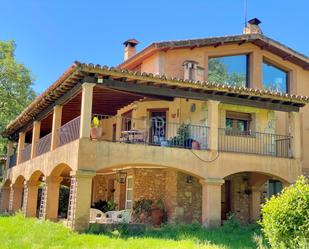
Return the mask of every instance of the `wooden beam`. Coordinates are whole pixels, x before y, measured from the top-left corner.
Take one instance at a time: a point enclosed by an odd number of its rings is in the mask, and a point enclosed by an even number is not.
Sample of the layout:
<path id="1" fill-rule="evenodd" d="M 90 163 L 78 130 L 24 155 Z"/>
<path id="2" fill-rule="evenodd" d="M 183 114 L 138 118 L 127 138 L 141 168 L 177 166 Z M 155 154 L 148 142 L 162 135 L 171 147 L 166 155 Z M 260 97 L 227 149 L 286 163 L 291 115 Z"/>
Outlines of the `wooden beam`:
<path id="1" fill-rule="evenodd" d="M 67 102 L 75 96 L 79 90 L 81 90 L 82 83 L 78 83 L 69 91 L 65 94 L 60 97 L 54 102 L 48 105 L 48 107 L 33 118 L 36 120 L 41 120 L 45 118 L 53 109 L 54 106 L 58 105 L 62 105 Z M 31 120 L 28 122 L 22 127 L 15 132 L 14 135 L 11 136 L 11 138 L 15 138 L 18 136 L 19 132 L 27 130 L 32 126 L 33 122 L 33 120 Z"/>
<path id="2" fill-rule="evenodd" d="M 299 107 L 294 106 L 290 104 L 279 104 L 268 102 L 261 101 L 257 100 L 248 99 L 233 97 L 221 95 L 212 94 L 189 91 L 181 89 L 173 89 L 166 87 L 160 87 L 141 85 L 138 84 L 134 85 L 129 85 L 123 82 L 107 79 L 103 81 L 103 85 L 111 88 L 130 92 L 134 92 L 142 94 L 151 94 L 157 96 L 164 96 L 184 98 L 201 100 L 205 101 L 210 100 L 215 100 L 219 101 L 223 103 L 236 105 L 247 106 L 255 107 L 265 109 L 288 112 L 295 111 L 299 111 Z"/>

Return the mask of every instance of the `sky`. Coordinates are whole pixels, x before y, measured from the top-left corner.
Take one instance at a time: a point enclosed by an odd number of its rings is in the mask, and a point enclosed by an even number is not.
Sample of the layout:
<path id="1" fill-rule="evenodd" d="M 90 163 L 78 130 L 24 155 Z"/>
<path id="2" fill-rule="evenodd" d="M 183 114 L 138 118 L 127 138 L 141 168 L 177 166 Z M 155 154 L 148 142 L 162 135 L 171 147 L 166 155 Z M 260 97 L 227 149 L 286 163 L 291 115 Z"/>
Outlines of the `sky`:
<path id="1" fill-rule="evenodd" d="M 79 0 L 26 0 L 0 0 L 0 40 L 14 39 L 17 45 L 15 56 L 19 62 L 25 64 L 31 71 L 34 78 L 34 88 L 36 92 L 40 93 L 56 80 L 75 60 L 83 62 L 112 66 L 119 64 L 123 59 L 123 42 L 129 38 L 136 38 L 141 43 L 137 46 L 138 51 L 155 41 L 201 38 L 226 35 L 241 34 L 244 24 L 244 0 L 158 0 L 154 1 L 140 0 L 133 1 Z M 307 24 L 308 18 L 309 0 L 248 0 L 247 19 L 258 17 L 262 22 L 261 27 L 264 34 L 304 54 L 309 56 L 309 29 Z"/>

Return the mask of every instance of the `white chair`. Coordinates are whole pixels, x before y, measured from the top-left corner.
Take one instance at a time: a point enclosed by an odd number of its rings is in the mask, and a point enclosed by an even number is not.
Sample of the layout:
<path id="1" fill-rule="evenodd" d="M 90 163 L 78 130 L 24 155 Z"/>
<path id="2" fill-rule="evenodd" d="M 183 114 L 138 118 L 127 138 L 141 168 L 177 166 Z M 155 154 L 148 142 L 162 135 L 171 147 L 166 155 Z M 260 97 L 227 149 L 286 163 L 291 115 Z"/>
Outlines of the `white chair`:
<path id="1" fill-rule="evenodd" d="M 102 212 L 103 211 L 97 209 L 91 208 L 90 211 L 90 223 L 103 223 L 112 222 L 112 219 L 107 218 L 106 214 Z"/>

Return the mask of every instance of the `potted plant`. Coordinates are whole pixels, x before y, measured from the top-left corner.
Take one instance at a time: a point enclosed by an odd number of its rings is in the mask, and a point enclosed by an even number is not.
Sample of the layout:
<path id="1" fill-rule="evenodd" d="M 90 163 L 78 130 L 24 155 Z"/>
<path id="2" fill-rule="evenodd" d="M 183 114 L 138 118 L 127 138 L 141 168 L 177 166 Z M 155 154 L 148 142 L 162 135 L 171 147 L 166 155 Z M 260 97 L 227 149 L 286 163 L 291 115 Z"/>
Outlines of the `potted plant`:
<path id="1" fill-rule="evenodd" d="M 141 199 L 137 201 L 136 201 L 134 205 L 133 210 L 135 218 L 136 219 L 140 222 L 142 222 L 146 220 L 150 215 L 150 213 L 153 202 L 151 199 Z"/>
<path id="2" fill-rule="evenodd" d="M 102 131 L 101 120 L 96 116 L 94 116 L 92 120 L 91 134 L 91 138 L 93 139 L 97 139 L 101 137 L 102 135 Z"/>
<path id="3" fill-rule="evenodd" d="M 200 150 L 200 143 L 198 141 L 194 140 L 193 140 L 191 145 L 192 149 L 199 150 Z"/>
<path id="4" fill-rule="evenodd" d="M 165 213 L 165 208 L 163 200 L 161 198 L 157 200 L 157 201 L 153 207 L 151 211 L 151 213 L 152 221 L 153 225 L 158 226 L 163 222 L 163 220 Z"/>
<path id="5" fill-rule="evenodd" d="M 189 125 L 187 124 L 182 123 L 177 130 L 177 135 L 170 140 L 170 146 L 188 148 L 186 147 L 191 147 L 192 139 L 190 137 Z"/>

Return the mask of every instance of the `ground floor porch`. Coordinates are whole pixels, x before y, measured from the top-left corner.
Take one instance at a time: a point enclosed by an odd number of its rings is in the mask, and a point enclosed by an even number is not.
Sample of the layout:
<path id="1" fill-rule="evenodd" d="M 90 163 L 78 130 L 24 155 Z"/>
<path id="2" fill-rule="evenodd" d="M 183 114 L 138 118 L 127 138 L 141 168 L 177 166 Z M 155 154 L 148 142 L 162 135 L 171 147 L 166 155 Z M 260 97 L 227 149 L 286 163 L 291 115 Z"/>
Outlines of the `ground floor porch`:
<path id="1" fill-rule="evenodd" d="M 276 177 L 254 172 L 241 172 L 230 175 L 222 179 L 218 178 L 204 179 L 186 172 L 178 170 L 173 168 L 147 165 L 114 167 L 95 171 L 79 171 L 75 172 L 67 165 L 58 165 L 49 176 L 45 176 L 41 171 L 35 171 L 28 181 L 23 176 L 19 176 L 14 182 L 7 180 L 2 188 L 1 211 L 15 212 L 21 209 L 26 216 L 56 221 L 64 220 L 67 225 L 77 230 L 88 228 L 91 208 L 99 209 L 105 212 L 116 210 L 131 210 L 130 223 L 142 223 L 152 225 L 158 225 L 162 222 L 175 223 L 188 223 L 197 222 L 209 227 L 220 226 L 232 213 L 240 223 L 249 223 L 258 219 L 260 207 L 266 197 L 278 192 L 287 183 L 281 182 Z"/>

